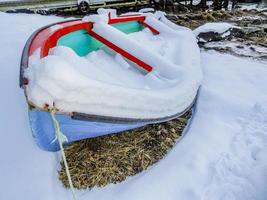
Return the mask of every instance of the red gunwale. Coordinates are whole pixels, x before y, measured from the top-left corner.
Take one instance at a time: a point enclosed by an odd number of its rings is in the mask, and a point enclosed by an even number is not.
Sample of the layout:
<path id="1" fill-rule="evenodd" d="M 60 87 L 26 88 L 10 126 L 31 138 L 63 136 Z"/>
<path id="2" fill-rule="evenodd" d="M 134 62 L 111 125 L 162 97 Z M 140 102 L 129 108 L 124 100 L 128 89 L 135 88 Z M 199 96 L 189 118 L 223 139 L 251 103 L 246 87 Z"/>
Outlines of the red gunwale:
<path id="1" fill-rule="evenodd" d="M 69 33 L 79 30 L 83 29 L 87 31 L 90 35 L 109 47 L 111 48 L 125 57 L 135 63 L 148 72 L 152 71 L 153 67 L 149 65 L 131 54 L 112 43 L 108 39 L 104 38 L 96 33 L 92 30 L 93 26 L 93 23 L 84 21 L 80 19 L 72 21 L 64 22 L 60 22 L 54 25 L 44 29 L 37 33 L 30 45 L 28 56 L 30 56 L 40 47 L 40 58 L 47 56 L 49 52 L 49 49 L 55 47 L 59 38 Z M 113 24 L 134 21 L 138 21 L 146 27 L 150 29 L 155 35 L 160 33 L 155 29 L 149 25 L 145 23 L 145 16 L 139 15 L 132 15 L 130 16 L 123 16 L 115 18 L 109 18 L 108 24 Z M 62 26 L 55 30 L 50 28 L 54 26 Z"/>
<path id="2" fill-rule="evenodd" d="M 57 40 L 58 42 L 59 38 L 69 33 L 79 30 L 83 29 L 87 31 L 88 33 L 92 28 L 92 24 L 87 22 L 82 21 L 79 21 L 75 22 L 68 22 L 71 24 L 63 24 L 62 23 L 63 27 L 53 32 L 47 39 L 43 44 L 42 48 L 41 49 L 40 57 L 42 58 L 48 55 L 49 51 L 49 49 L 55 47 L 57 44 Z"/>
<path id="3" fill-rule="evenodd" d="M 145 16 L 139 15 L 131 15 L 127 16 L 123 16 L 115 18 L 110 18 L 108 24 L 120 23 L 125 22 L 134 21 L 138 21 L 146 27 L 150 29 L 154 34 L 159 34 L 159 32 L 151 26 L 145 23 Z"/>

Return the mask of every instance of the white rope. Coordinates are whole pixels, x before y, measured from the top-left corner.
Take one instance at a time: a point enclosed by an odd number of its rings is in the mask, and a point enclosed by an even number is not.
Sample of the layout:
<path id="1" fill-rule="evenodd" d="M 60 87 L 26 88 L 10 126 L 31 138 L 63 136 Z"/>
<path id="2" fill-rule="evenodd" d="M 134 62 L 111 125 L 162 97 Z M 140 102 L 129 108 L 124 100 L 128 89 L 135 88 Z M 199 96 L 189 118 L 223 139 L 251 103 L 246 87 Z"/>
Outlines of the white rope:
<path id="1" fill-rule="evenodd" d="M 62 136 L 64 136 L 64 135 L 60 130 L 59 124 L 56 118 L 55 117 L 55 113 L 56 111 L 54 107 L 50 112 L 53 122 L 56 134 L 56 136 L 58 140 L 61 152 L 62 155 L 65 168 L 68 179 L 68 180 L 71 190 L 73 198 L 73 200 L 77 200 L 74 190 L 74 189 L 70 173 L 68 165 L 65 154 L 62 140 Z"/>

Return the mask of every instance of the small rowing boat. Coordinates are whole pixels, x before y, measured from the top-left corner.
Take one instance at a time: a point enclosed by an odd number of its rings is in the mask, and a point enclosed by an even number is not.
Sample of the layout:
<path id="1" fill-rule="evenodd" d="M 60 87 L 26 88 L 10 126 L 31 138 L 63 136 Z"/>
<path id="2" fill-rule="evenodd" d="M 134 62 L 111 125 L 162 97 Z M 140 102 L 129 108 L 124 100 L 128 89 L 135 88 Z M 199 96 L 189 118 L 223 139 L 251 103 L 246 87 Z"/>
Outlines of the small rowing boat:
<path id="1" fill-rule="evenodd" d="M 29 107 L 29 115 L 32 132 L 38 146 L 47 151 L 56 151 L 60 149 L 55 135 L 55 129 L 49 111 L 55 110 L 55 116 L 66 139 L 66 143 L 92 137 L 96 137 L 132 129 L 153 123 L 157 123 L 173 119 L 178 117 L 187 111 L 194 105 L 200 85 L 202 75 L 199 63 L 199 49 L 192 31 L 172 23 L 159 11 L 154 14 L 137 13 L 119 16 L 109 13 L 89 16 L 83 19 L 77 19 L 60 22 L 43 27 L 33 33 L 26 43 L 21 60 L 20 87 L 24 89 L 25 94 Z"/>

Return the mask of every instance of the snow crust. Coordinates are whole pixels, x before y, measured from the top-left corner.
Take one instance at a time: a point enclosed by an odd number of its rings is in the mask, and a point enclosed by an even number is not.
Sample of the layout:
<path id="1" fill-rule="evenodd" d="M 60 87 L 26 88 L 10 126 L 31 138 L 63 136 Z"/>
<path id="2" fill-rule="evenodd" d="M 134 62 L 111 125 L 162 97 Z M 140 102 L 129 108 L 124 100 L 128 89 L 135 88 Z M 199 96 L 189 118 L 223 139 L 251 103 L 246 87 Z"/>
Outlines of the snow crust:
<path id="1" fill-rule="evenodd" d="M 154 8 L 142 8 L 144 9 L 140 9 L 139 12 L 143 13 L 154 12 L 155 11 Z"/>
<path id="2" fill-rule="evenodd" d="M 225 32 L 231 28 L 235 27 L 235 26 L 229 23 L 223 22 L 224 23 L 218 22 L 214 22 L 210 23 L 207 23 L 197 28 L 193 31 L 195 35 L 196 36 L 197 36 L 202 32 L 213 32 L 221 34 Z"/>
<path id="3" fill-rule="evenodd" d="M 262 11 L 262 12 L 266 11 L 266 4 L 264 0 L 258 3 L 239 3 L 240 9 L 242 10 L 246 10 L 250 11 L 251 10 Z"/>
<path id="4" fill-rule="evenodd" d="M 154 200 L 175 200 L 179 199 L 194 200 L 227 200 L 231 199 L 240 200 L 267 200 L 267 194 L 267 107 L 267 91 L 266 82 L 267 72 L 266 63 L 260 63 L 213 52 L 201 52 L 201 66 L 203 67 L 204 77 L 194 115 L 186 134 L 181 141 L 177 143 L 164 159 L 146 171 L 119 184 L 77 192 L 78 200 L 85 200 L 95 199 L 100 200 L 135 200 L 139 199 Z M 6 14 L 0 12 L 0 46 L 6 48 L 0 48 L 0 88 L 1 92 L 0 105 L 1 114 L 0 119 L 0 156 L 1 160 L 0 171 L 0 199 L 7 200 L 72 200 L 71 192 L 63 187 L 56 177 L 60 159 L 58 154 L 42 151 L 37 147 L 32 138 L 28 120 L 28 109 L 23 92 L 18 85 L 20 56 L 26 41 L 33 31 L 47 24 L 62 20 L 62 18 L 47 16 L 20 14 Z M 25 21 L 32 21 L 26 24 Z M 10 24 L 17 24 L 11 27 Z"/>
<path id="5" fill-rule="evenodd" d="M 30 65 L 25 72 L 26 77 L 30 80 L 26 88 L 29 101 L 42 108 L 46 103 L 50 106 L 55 106 L 64 112 L 80 112 L 90 114 L 121 117 L 136 118 L 155 118 L 171 116 L 184 111 L 192 102 L 195 97 L 202 78 L 202 73 L 200 67 L 199 49 L 196 43 L 196 40 L 191 30 L 171 26 L 158 20 L 150 15 L 146 17 L 146 23 L 153 27 L 160 32 L 160 35 L 154 35 L 148 29 L 127 35 L 106 23 L 107 15 L 93 15 L 86 18 L 84 20 L 94 21 L 93 31 L 112 42 L 113 43 L 153 67 L 153 71 L 145 75 L 130 62 L 119 54 L 106 47 L 101 48 L 100 50 L 89 53 L 86 57 L 80 57 L 76 55 L 74 51 L 67 47 L 56 47 L 49 52 L 49 56 L 38 60 L 34 54 L 30 60 Z"/>
<path id="6" fill-rule="evenodd" d="M 212 48 L 216 47 L 227 48 L 234 50 L 232 51 L 240 55 L 243 55 L 248 57 L 252 56 L 252 58 L 257 58 L 264 55 L 267 55 L 267 48 L 264 47 L 251 44 L 247 45 L 243 45 L 242 43 L 230 41 L 222 41 L 218 42 L 209 42 L 204 45 L 207 47 Z M 241 46 L 242 48 L 239 47 Z"/>

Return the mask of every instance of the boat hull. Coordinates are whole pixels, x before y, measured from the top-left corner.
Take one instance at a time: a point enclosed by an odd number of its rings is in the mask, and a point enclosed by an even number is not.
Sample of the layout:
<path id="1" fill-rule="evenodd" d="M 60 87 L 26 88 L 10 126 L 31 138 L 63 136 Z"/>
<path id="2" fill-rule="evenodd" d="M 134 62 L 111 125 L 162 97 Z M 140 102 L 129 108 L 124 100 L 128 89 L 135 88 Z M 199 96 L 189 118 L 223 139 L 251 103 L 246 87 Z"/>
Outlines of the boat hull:
<path id="1" fill-rule="evenodd" d="M 66 136 L 68 144 L 73 142 L 87 138 L 91 138 L 109 134 L 116 133 L 144 126 L 146 123 L 118 123 L 114 122 L 110 123 L 91 120 L 92 121 L 78 120 L 72 119 L 72 117 L 67 115 L 60 114 L 56 114 L 55 116 L 60 125 L 60 129 L 62 133 Z M 58 151 L 59 147 L 58 140 L 54 137 L 56 137 L 54 125 L 51 117 L 49 112 L 41 111 L 37 109 L 29 110 L 29 118 L 33 136 L 38 146 L 42 149 L 48 151 Z"/>

